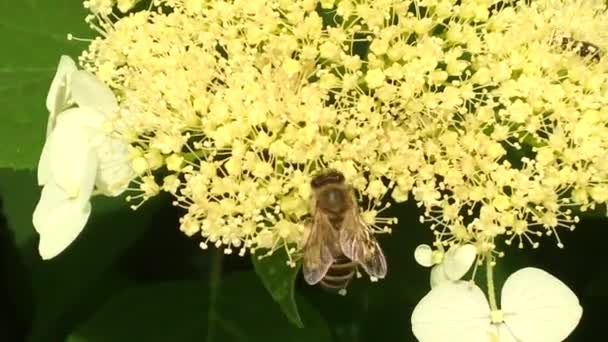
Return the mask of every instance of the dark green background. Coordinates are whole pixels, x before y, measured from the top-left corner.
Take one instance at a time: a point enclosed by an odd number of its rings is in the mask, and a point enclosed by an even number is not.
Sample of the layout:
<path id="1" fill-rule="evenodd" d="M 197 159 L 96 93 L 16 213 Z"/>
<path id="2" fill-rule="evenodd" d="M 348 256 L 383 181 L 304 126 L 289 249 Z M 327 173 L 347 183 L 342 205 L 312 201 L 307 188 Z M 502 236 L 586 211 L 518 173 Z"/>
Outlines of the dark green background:
<path id="1" fill-rule="evenodd" d="M 34 170 L 43 142 L 47 112 L 44 107 L 45 96 L 60 55 L 68 54 L 75 58 L 87 44 L 65 41 L 68 32 L 84 38 L 93 37 L 82 20 L 85 14 L 81 1 L 58 0 L 0 1 L 0 33 L 2 48 L 0 55 L 0 99 L 3 120 L 0 129 L 0 187 L 2 215 L 0 223 L 0 341 L 254 341 L 414 341 L 409 321 L 413 307 L 428 290 L 428 270 L 415 265 L 412 252 L 419 243 L 432 241 L 429 228 L 418 223 L 415 205 L 393 206 L 393 213 L 401 220 L 392 235 L 379 237 L 390 265 L 388 278 L 378 283 L 371 283 L 365 278 L 354 282 L 346 298 L 330 294 L 318 288 L 306 286 L 298 275 L 296 283 L 296 299 L 305 329 L 299 329 L 290 323 L 256 276 L 249 257 L 223 256 L 215 250 L 201 251 L 196 239 L 187 238 L 176 228 L 180 212 L 170 205 L 170 197 L 155 198 L 134 213 L 120 199 L 94 199 L 94 214 L 83 234 L 60 256 L 50 261 L 41 261 L 36 252 L 37 238 L 31 223 L 31 214 L 39 195 Z M 606 219 L 600 214 L 586 216 L 576 231 L 561 233 L 567 248 L 561 250 L 547 237 L 539 250 L 506 248 L 506 257 L 500 264 L 497 277 L 499 282 L 516 269 L 527 266 L 541 267 L 561 279 L 577 293 L 584 308 L 583 320 L 568 341 L 595 341 L 604 330 L 608 291 Z"/>
<path id="2" fill-rule="evenodd" d="M 67 251 L 51 261 L 41 261 L 36 253 L 36 238 L 29 220 L 38 195 L 33 172 L 3 170 L 0 174 L 0 190 L 5 217 L 0 227 L 2 274 L 0 330 L 2 341 L 286 341 L 372 341 L 377 340 L 414 341 L 409 321 L 413 307 L 428 289 L 428 270 L 416 265 L 412 256 L 415 246 L 430 239 L 430 230 L 417 223 L 415 206 L 394 206 L 394 213 L 400 217 L 400 223 L 392 235 L 379 237 L 389 263 L 389 277 L 378 283 L 371 283 L 365 278 L 355 281 L 346 297 L 337 296 L 304 284 L 299 275 L 296 284 L 296 298 L 305 328 L 300 329 L 289 323 L 256 276 L 249 257 L 223 256 L 215 250 L 201 251 L 195 239 L 188 238 L 177 229 L 178 212 L 167 197 L 156 198 L 135 212 L 120 207 L 121 201 L 108 199 L 94 200 L 94 214 L 85 231 Z M 538 251 L 507 249 L 507 258 L 501 262 L 497 277 L 499 282 L 516 269 L 526 266 L 540 267 L 559 277 L 577 293 L 585 310 L 582 321 L 570 341 L 593 341 L 602 326 L 606 311 L 606 286 L 605 219 L 585 219 L 575 232 L 562 234 L 567 249 L 560 250 L 548 238 Z"/>

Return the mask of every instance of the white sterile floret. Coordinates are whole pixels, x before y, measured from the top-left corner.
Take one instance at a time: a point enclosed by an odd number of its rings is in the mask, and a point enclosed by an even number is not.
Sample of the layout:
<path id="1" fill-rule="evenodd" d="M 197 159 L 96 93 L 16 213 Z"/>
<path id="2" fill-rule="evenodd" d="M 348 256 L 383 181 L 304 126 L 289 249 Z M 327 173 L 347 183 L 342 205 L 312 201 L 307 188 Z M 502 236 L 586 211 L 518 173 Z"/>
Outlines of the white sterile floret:
<path id="1" fill-rule="evenodd" d="M 86 224 L 91 212 L 91 207 L 89 199 L 93 188 L 93 177 L 88 177 L 83 179 L 82 188 L 79 194 L 75 197 L 71 197 L 53 181 L 44 186 L 42 191 L 40 200 L 37 205 L 33 215 L 33 224 L 37 232 L 40 236 L 39 245 L 39 253 L 43 259 L 51 259 L 63 251 L 71 242 L 75 240 Z"/>
<path id="2" fill-rule="evenodd" d="M 447 282 L 452 282 L 460 280 L 470 269 L 477 256 L 477 251 L 474 245 L 468 244 L 460 246 L 452 246 L 447 252 L 439 251 L 433 251 L 430 246 L 423 244 L 417 247 L 414 254 L 416 261 L 421 265 L 425 267 L 429 267 L 433 266 L 431 273 L 430 280 L 432 288 L 440 284 Z"/>
<path id="3" fill-rule="evenodd" d="M 46 100 L 46 107 L 49 112 L 47 127 L 47 136 L 50 134 L 55 125 L 55 119 L 57 114 L 64 110 L 69 106 L 70 100 L 69 96 L 70 92 L 70 84 L 71 78 L 69 77 L 77 68 L 75 62 L 70 57 L 63 55 L 60 59 L 57 69 L 57 71 L 52 81 Z"/>
<path id="4" fill-rule="evenodd" d="M 421 244 L 415 249 L 414 254 L 415 259 L 417 263 L 424 267 L 430 267 L 434 265 L 433 258 L 433 252 L 432 248 L 428 245 L 424 244 Z"/>
<path id="5" fill-rule="evenodd" d="M 52 131 L 45 144 L 39 168 L 39 182 L 44 185 L 40 200 L 37 205 L 33 217 L 33 223 L 36 230 L 40 235 L 39 252 L 43 259 L 49 259 L 55 256 L 68 246 L 78 235 L 86 223 L 90 214 L 90 205 L 89 200 L 93 191 L 95 181 L 97 165 L 97 158 L 88 138 L 87 129 L 83 129 L 81 121 L 91 113 L 79 108 L 73 108 L 59 114 L 56 125 Z"/>
<path id="6" fill-rule="evenodd" d="M 118 104 L 111 90 L 94 76 L 88 72 L 80 70 L 72 74 L 72 97 L 79 106 L 90 111 L 89 122 L 82 125 L 89 127 L 89 135 L 90 141 L 95 150 L 99 163 L 96 181 L 96 193 L 108 196 L 118 196 L 124 191 L 135 174 L 129 164 L 130 159 L 129 146 L 126 142 L 113 136 L 105 129 L 104 124 L 108 119 L 108 115 L 115 113 L 118 109 Z"/>
<path id="7" fill-rule="evenodd" d="M 115 197 L 123 193 L 127 188 L 134 176 L 134 172 L 130 165 L 130 158 L 128 146 L 124 141 L 112 137 L 104 136 L 102 142 L 96 145 L 97 155 L 99 163 L 97 171 L 97 176 L 95 184 L 96 188 L 96 193 L 102 195 Z"/>
<path id="8" fill-rule="evenodd" d="M 40 235 L 39 252 L 43 259 L 49 259 L 60 253 L 75 239 L 85 226 L 91 211 L 90 199 L 96 187 L 96 193 L 112 196 L 118 195 L 123 192 L 134 175 L 130 168 L 127 144 L 109 135 L 104 128 L 107 117 L 119 108 L 110 89 L 88 72 L 76 70 L 74 61 L 63 55 L 47 99 L 47 106 L 50 115 L 47 139 L 43 148 L 38 167 L 38 183 L 44 187 L 33 216 L 34 227 Z M 73 101 L 78 107 L 69 108 Z"/>
<path id="9" fill-rule="evenodd" d="M 418 340 L 424 342 L 447 341 L 459 342 L 522 341 L 547 342 L 557 342 L 565 340 L 577 325 L 582 315 L 582 309 L 576 296 L 569 288 L 558 279 L 543 270 L 535 268 L 524 268 L 511 275 L 503 285 L 500 310 L 491 309 L 482 290 L 471 282 L 446 283 L 434 288 L 418 303 L 412 315 L 412 329 Z"/>

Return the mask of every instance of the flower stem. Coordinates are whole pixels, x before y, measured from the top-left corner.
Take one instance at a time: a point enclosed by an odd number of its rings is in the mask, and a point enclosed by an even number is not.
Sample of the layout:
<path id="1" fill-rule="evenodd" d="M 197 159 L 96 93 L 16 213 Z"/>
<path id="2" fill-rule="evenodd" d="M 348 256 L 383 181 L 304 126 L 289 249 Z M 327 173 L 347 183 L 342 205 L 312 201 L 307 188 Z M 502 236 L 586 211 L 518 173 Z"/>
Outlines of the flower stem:
<path id="1" fill-rule="evenodd" d="M 499 311 L 496 300 L 494 283 L 492 258 L 489 255 L 486 259 L 486 271 L 487 287 L 490 307 L 492 311 Z"/>

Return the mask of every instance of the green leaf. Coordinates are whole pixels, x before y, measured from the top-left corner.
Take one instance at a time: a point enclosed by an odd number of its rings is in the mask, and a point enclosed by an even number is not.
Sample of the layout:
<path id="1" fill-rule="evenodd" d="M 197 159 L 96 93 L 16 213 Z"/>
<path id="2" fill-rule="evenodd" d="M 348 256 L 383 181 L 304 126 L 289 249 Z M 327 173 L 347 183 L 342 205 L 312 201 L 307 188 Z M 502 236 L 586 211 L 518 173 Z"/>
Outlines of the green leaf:
<path id="1" fill-rule="evenodd" d="M 3 81 L 0 87 L 0 101 L 3 122 L 0 126 L 0 167 L 8 167 L 18 169 L 31 169 L 35 167 L 43 144 L 48 113 L 45 107 L 45 98 L 61 54 L 66 54 L 76 58 L 85 47 L 86 43 L 66 40 L 68 32 L 81 37 L 94 37 L 93 33 L 84 22 L 85 12 L 81 2 L 70 0 L 30 0 L 28 1 L 0 1 L 0 34 L 2 38 L 2 53 L 0 57 L 0 77 Z"/>
<path id="2" fill-rule="evenodd" d="M 250 341 L 280 342 L 284 341 L 303 342 L 315 341 L 324 342 L 332 340 L 328 328 L 312 307 L 303 301 L 302 309 L 303 317 L 307 325 L 307 329 L 299 329 L 286 324 L 279 323 L 281 314 L 277 311 L 266 309 L 271 301 L 252 272 L 241 272 L 229 276 L 221 280 L 216 305 L 209 307 L 208 284 L 198 281 L 181 281 L 129 289 L 111 299 L 88 321 L 70 335 L 67 342 L 144 341 L 148 342 L 163 341 L 205 341 L 209 342 Z M 214 318 L 210 320 L 208 314 L 212 309 Z M 209 335 L 210 325 L 213 325 L 213 336 Z"/>
<path id="3" fill-rule="evenodd" d="M 80 319 L 75 312 L 89 299 L 100 301 L 103 297 L 91 297 L 89 293 L 97 284 L 116 259 L 125 253 L 128 249 L 148 228 L 162 217 L 163 204 L 170 205 L 167 201 L 153 200 L 140 211 L 134 212 L 126 206 L 122 198 L 98 198 L 93 201 L 93 212 L 86 227 L 74 243 L 59 256 L 49 261 L 41 261 L 35 252 L 36 246 L 33 240 L 30 250 L 35 254 L 31 261 L 32 282 L 34 286 L 35 301 L 37 308 L 30 339 L 34 341 L 47 340 L 57 340 L 56 334 L 60 335 L 72 329 L 72 325 Z"/>
<path id="4" fill-rule="evenodd" d="M 8 222 L 8 227 L 12 229 L 16 245 L 22 247 L 28 245 L 31 240 L 35 238 L 35 232 L 32 222 L 32 215 L 40 193 L 40 188 L 37 184 L 36 173 L 33 171 L 17 171 L 6 169 L 0 169 L 0 194 L 3 200 L 3 208 Z"/>
<path id="5" fill-rule="evenodd" d="M 282 249 L 275 252 L 270 256 L 259 259 L 263 253 L 257 253 L 251 257 L 257 274 L 266 289 L 277 303 L 290 322 L 300 328 L 304 327 L 299 314 L 294 294 L 295 283 L 301 266 L 299 262 L 296 267 L 290 267 L 285 263 L 288 259 L 285 251 Z"/>
<path id="6" fill-rule="evenodd" d="M 162 284 L 144 287 L 136 287 L 126 290 L 114 297 L 108 302 L 87 322 L 70 335 L 67 342 L 120 341 L 192 341 L 194 336 L 203 337 L 205 331 L 207 299 L 204 284 L 197 282 L 187 281 Z"/>
<path id="7" fill-rule="evenodd" d="M 163 205 L 170 207 L 170 200 L 154 199 L 135 212 L 130 209 L 123 198 L 93 198 L 92 203 L 92 214 L 87 225 L 76 241 L 57 257 L 48 261 L 41 260 L 37 251 L 37 236 L 32 225 L 32 214 L 39 197 L 40 190 L 37 185 L 35 172 L 0 169 L 0 191 L 8 227 L 13 233 L 20 260 L 24 265 L 26 273 L 24 277 L 30 279 L 30 296 L 35 310 L 30 333 L 30 340 L 35 341 L 59 340 L 60 337 L 72 329 L 74 324 L 80 319 L 79 310 L 95 301 L 103 300 L 110 293 L 109 289 L 99 288 L 98 284 L 114 261 L 126 252 L 129 247 L 142 235 L 151 224 L 156 224 L 163 215 Z M 93 291 L 100 296 L 90 295 Z M 117 283 L 113 288 L 120 288 Z"/>
<path id="8" fill-rule="evenodd" d="M 15 242 L 14 235 L 10 229 L 3 213 L 0 216 L 0 279 L 4 280 L 0 284 L 0 329 L 3 340 L 22 341 L 30 325 L 33 308 L 32 301 L 32 293 L 27 270 L 21 259 L 20 252 Z M 1 203 L 0 206 L 3 212 L 3 206 Z"/>
<path id="9" fill-rule="evenodd" d="M 217 304 L 217 313 L 218 336 L 217 341 L 250 341 L 281 342 L 287 341 L 294 342 L 305 342 L 316 341 L 320 342 L 333 341 L 327 325 L 313 306 L 304 298 L 300 296 L 296 296 L 299 303 L 303 328 L 298 328 L 284 322 L 283 315 L 277 310 L 268 310 L 272 304 L 272 300 L 253 272 L 237 273 L 225 278 L 221 286 L 221 291 Z"/>
<path id="10" fill-rule="evenodd" d="M 585 287 L 584 295 L 592 297 L 608 297 L 608 274 L 605 272 L 597 272 L 592 275 L 592 278 L 586 288 Z"/>

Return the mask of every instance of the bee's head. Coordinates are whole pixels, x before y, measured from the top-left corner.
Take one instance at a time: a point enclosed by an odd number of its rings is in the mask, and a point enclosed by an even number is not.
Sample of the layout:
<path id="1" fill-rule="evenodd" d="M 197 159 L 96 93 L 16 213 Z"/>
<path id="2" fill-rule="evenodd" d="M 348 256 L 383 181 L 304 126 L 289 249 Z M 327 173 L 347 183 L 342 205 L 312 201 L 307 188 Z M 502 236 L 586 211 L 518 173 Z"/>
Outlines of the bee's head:
<path id="1" fill-rule="evenodd" d="M 311 186 L 314 190 L 322 187 L 326 185 L 335 184 L 337 185 L 345 183 L 345 178 L 343 174 L 339 171 L 335 170 L 327 170 L 317 175 L 313 178 L 311 182 Z"/>
<path id="2" fill-rule="evenodd" d="M 349 205 L 349 189 L 345 182 L 345 176 L 339 171 L 330 169 L 323 172 L 314 177 L 311 182 L 311 186 L 315 194 L 318 208 L 335 213 L 340 213 L 348 209 Z"/>

